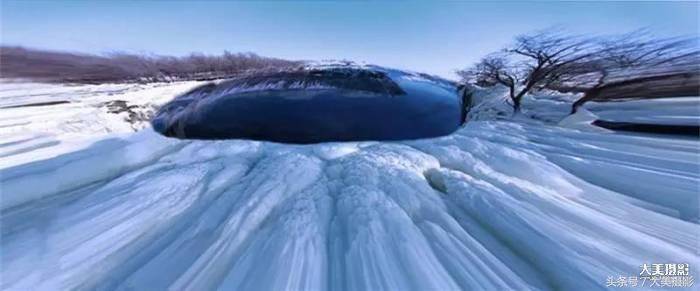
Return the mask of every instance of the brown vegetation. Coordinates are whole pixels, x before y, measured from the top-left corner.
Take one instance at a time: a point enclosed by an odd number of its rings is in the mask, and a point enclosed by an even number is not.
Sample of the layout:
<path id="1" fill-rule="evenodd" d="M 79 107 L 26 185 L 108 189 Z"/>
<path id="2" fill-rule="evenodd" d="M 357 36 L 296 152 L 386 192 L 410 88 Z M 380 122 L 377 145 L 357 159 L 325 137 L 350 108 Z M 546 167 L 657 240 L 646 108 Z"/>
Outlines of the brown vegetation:
<path id="1" fill-rule="evenodd" d="M 17 78 L 45 82 L 81 83 L 130 82 L 142 82 L 213 79 L 231 77 L 250 70 L 286 67 L 299 65 L 300 62 L 264 57 L 251 53 L 235 53 L 225 52 L 221 55 L 213 56 L 198 54 L 193 54 L 183 57 L 151 56 L 138 55 L 123 53 L 115 53 L 103 56 L 32 49 L 20 47 L 0 47 L 0 78 Z"/>

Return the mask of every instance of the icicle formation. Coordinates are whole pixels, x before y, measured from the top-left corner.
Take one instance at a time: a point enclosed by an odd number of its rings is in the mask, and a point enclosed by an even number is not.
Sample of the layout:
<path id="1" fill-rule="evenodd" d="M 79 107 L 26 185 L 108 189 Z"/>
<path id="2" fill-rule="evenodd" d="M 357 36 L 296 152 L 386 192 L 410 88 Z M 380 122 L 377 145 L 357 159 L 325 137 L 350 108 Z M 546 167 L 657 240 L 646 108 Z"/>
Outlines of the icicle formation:
<path id="1" fill-rule="evenodd" d="M 167 136 L 188 139 L 248 139 L 292 143 L 312 143 L 333 141 L 398 140 L 434 137 L 448 134 L 457 129 L 462 122 L 463 106 L 455 85 L 448 81 L 431 76 L 372 66 L 360 66 L 352 64 L 333 64 L 301 67 L 289 70 L 257 72 L 222 82 L 204 85 L 177 97 L 159 110 L 152 121 L 154 129 Z"/>

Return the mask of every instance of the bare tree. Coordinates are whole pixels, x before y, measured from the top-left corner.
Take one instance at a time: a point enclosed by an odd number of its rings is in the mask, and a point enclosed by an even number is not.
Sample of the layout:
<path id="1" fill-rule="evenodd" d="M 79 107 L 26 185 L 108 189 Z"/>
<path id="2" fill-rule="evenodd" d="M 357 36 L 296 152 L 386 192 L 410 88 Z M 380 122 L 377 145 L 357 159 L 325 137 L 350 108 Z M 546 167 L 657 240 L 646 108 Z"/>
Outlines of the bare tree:
<path id="1" fill-rule="evenodd" d="M 621 82 L 657 76 L 663 74 L 686 73 L 697 69 L 698 59 L 697 39 L 680 37 L 659 39 L 642 30 L 615 37 L 587 37 L 571 35 L 555 30 L 551 30 L 531 34 L 518 36 L 513 44 L 496 53 L 487 56 L 472 67 L 458 72 L 464 81 L 486 86 L 500 84 L 509 88 L 509 97 L 513 104 L 514 113 L 519 112 L 522 97 L 533 90 L 550 89 L 568 92 L 578 92 L 590 96 L 603 89 Z M 574 103 L 574 111 L 581 102 Z M 584 97 L 582 102 L 589 100 Z"/>
<path id="2" fill-rule="evenodd" d="M 657 98 L 673 96 L 696 96 L 700 90 L 700 49 L 697 37 L 679 37 L 657 38 L 645 31 L 636 31 L 632 33 L 600 40 L 597 65 L 581 74 L 575 74 L 569 81 L 550 86 L 550 89 L 562 91 L 584 93 L 583 97 L 573 103 L 571 113 L 575 113 L 578 107 L 589 100 L 637 97 L 638 98 Z"/>
<path id="3" fill-rule="evenodd" d="M 472 68 L 458 72 L 465 81 L 471 81 L 480 84 L 500 84 L 509 88 L 509 95 L 513 105 L 514 113 L 520 110 L 521 101 L 523 96 L 534 89 L 546 88 L 556 83 L 561 83 L 590 68 L 595 62 L 596 56 L 596 43 L 593 38 L 586 38 L 567 35 L 555 32 L 541 32 L 535 34 L 525 35 L 517 37 L 514 44 L 497 53 L 485 57 Z"/>

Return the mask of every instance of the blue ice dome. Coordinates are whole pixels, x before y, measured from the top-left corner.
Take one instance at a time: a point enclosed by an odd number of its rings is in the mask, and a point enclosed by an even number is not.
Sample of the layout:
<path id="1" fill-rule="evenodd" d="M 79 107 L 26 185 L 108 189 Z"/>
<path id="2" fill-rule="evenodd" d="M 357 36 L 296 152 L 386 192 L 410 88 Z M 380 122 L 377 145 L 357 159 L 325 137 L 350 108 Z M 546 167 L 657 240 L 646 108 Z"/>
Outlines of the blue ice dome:
<path id="1" fill-rule="evenodd" d="M 402 140 L 435 137 L 450 134 L 462 124 L 465 110 L 455 83 L 433 76 L 374 66 L 347 64 L 304 66 L 290 69 L 258 71 L 220 82 L 203 85 L 177 97 L 160 108 L 152 120 L 153 129 L 166 136 L 187 139 L 246 139 L 290 143 L 313 143 L 339 141 Z"/>

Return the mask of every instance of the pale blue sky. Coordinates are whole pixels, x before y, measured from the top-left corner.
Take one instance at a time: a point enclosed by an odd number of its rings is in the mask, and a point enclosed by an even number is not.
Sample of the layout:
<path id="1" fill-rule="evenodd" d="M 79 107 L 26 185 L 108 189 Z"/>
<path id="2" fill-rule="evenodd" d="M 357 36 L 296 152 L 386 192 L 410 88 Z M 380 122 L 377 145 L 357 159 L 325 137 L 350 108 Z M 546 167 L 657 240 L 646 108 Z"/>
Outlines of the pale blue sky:
<path id="1" fill-rule="evenodd" d="M 324 59 L 346 59 L 426 72 L 453 78 L 453 70 L 469 65 L 483 55 L 499 48 L 510 41 L 514 35 L 553 26 L 560 26 L 579 33 L 618 33 L 646 27 L 660 35 L 698 34 L 699 3 L 695 2 L 394 2 L 276 2 L 102 1 L 21 1 L 1 0 L 1 25 L 0 44 L 14 45 L 92 53 L 119 51 L 173 55 L 182 55 L 191 52 L 220 53 L 224 50 L 235 52 L 251 51 L 262 55 L 293 59 L 319 60 Z"/>

